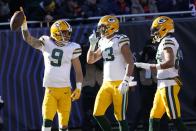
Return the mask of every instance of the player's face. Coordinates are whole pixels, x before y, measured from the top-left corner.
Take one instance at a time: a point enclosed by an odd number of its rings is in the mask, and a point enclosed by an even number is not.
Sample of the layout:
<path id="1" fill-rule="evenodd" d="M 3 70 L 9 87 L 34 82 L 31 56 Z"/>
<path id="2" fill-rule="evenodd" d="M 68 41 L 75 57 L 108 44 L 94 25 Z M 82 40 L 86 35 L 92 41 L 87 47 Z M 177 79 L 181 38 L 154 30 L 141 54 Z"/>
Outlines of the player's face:
<path id="1" fill-rule="evenodd" d="M 100 32 L 101 36 L 105 36 L 107 31 L 107 26 L 103 24 L 99 26 L 98 25 L 97 31 Z"/>
<path id="2" fill-rule="evenodd" d="M 159 29 L 158 28 L 154 28 L 154 27 L 150 29 L 151 31 L 151 36 L 156 36 L 158 33 Z"/>
<path id="3" fill-rule="evenodd" d="M 160 38 L 161 40 L 159 32 L 160 28 L 160 27 L 155 26 L 157 27 L 152 26 L 150 30 L 151 32 L 151 36 L 153 41 L 151 42 L 154 43 L 160 42 Z"/>
<path id="4" fill-rule="evenodd" d="M 61 33 L 61 35 L 63 39 L 63 41 L 69 41 L 71 37 L 71 32 L 67 30 L 62 30 Z"/>

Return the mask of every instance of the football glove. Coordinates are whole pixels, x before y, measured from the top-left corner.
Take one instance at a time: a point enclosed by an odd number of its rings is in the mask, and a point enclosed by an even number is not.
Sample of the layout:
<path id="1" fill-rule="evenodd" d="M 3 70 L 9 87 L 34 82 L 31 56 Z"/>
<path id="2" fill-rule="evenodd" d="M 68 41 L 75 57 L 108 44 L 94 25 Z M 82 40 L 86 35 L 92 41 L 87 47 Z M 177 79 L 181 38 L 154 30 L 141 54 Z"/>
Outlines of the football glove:
<path id="1" fill-rule="evenodd" d="M 131 76 L 130 75 L 129 87 L 132 87 L 137 85 L 137 82 L 132 80 L 135 78 Z"/>
<path id="2" fill-rule="evenodd" d="M 72 101 L 78 100 L 80 97 L 81 93 L 81 89 L 82 83 L 78 83 L 75 85 L 77 85 L 76 89 L 72 92 L 71 97 Z"/>
<path id="3" fill-rule="evenodd" d="M 131 86 L 131 87 L 136 85 L 138 83 L 132 80 L 135 78 L 131 76 L 130 78 L 127 76 L 126 76 L 119 86 L 118 89 L 121 93 L 121 94 L 125 94 L 129 89 L 129 86 Z"/>
<path id="4" fill-rule="evenodd" d="M 135 62 L 134 65 L 139 68 L 144 68 L 142 69 L 150 70 L 150 68 L 151 64 L 147 63 L 145 63 Z"/>
<path id="5" fill-rule="evenodd" d="M 94 31 L 93 29 L 93 34 L 91 34 L 89 38 L 90 46 L 90 51 L 94 51 L 97 43 L 99 39 L 99 38 L 96 37 L 95 29 Z"/>

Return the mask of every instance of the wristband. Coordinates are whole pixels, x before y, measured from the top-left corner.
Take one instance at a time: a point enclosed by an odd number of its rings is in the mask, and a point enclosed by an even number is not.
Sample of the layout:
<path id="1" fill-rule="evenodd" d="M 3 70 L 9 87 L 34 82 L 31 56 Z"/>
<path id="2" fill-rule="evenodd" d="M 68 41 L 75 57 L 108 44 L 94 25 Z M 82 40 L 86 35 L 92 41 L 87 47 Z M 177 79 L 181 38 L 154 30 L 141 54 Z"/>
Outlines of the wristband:
<path id="1" fill-rule="evenodd" d="M 159 70 L 161 69 L 161 65 L 160 64 L 156 64 L 156 69 Z"/>
<path id="2" fill-rule="evenodd" d="M 82 89 L 82 83 L 81 82 L 77 82 L 76 84 L 76 88 L 80 90 Z"/>

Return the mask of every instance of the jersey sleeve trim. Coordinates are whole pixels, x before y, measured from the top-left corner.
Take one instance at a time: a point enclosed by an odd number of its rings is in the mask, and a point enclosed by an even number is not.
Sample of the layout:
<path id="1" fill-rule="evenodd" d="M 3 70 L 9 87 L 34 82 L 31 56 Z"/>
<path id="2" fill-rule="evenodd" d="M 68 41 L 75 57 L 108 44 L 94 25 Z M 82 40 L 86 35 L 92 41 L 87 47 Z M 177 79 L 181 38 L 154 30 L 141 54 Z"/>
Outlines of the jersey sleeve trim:
<path id="1" fill-rule="evenodd" d="M 129 40 L 122 40 L 124 41 L 120 41 L 119 44 L 127 42 L 129 43 Z"/>
<path id="2" fill-rule="evenodd" d="M 120 42 L 119 45 L 121 47 L 126 44 L 130 45 L 129 44 L 129 41 L 122 41 L 124 42 Z"/>
<path id="3" fill-rule="evenodd" d="M 44 46 L 44 43 L 41 39 L 40 41 L 43 46 Z"/>
<path id="4" fill-rule="evenodd" d="M 45 46 L 45 40 L 44 36 L 41 36 L 39 39 L 43 46 L 44 44 Z"/>
<path id="5" fill-rule="evenodd" d="M 173 40 L 169 39 L 165 39 L 163 46 L 164 50 L 166 48 L 172 48 L 172 49 L 176 46 Z"/>
<path id="6" fill-rule="evenodd" d="M 120 44 L 118 44 L 121 49 L 123 45 L 128 44 L 129 46 L 130 42 L 130 41 L 128 37 L 124 35 L 120 38 L 119 43 Z"/>
<path id="7" fill-rule="evenodd" d="M 82 49 L 80 48 L 76 48 L 73 52 L 73 53 L 72 59 L 74 59 L 78 57 L 82 54 Z"/>
<path id="8" fill-rule="evenodd" d="M 77 51 L 82 49 L 81 48 L 77 48 L 73 51 Z"/>
<path id="9" fill-rule="evenodd" d="M 83 53 L 81 52 L 83 51 L 79 51 L 77 52 L 73 52 L 73 54 Z"/>
<path id="10" fill-rule="evenodd" d="M 171 39 L 166 39 L 163 45 L 174 45 L 175 47 L 174 41 L 170 40 Z"/>
<path id="11" fill-rule="evenodd" d="M 82 49 L 80 48 L 76 48 L 73 53 L 74 54 L 81 53 L 82 51 Z"/>
<path id="12" fill-rule="evenodd" d="M 43 51 L 45 49 L 45 45 L 46 39 L 45 41 L 46 37 L 47 36 L 41 36 L 39 39 L 40 42 L 42 46 L 41 45 L 38 49 L 41 51 Z"/>
<path id="13" fill-rule="evenodd" d="M 170 42 L 166 42 L 168 43 L 164 43 L 164 46 L 168 45 L 172 45 L 175 46 L 175 44 Z"/>

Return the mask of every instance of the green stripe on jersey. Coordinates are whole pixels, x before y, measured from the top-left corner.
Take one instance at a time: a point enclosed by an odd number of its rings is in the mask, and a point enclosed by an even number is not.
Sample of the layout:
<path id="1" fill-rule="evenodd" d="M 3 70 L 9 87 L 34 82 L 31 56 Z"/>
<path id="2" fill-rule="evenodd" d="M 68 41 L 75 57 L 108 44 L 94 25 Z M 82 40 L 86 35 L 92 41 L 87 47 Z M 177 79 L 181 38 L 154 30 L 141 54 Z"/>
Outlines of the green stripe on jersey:
<path id="1" fill-rule="evenodd" d="M 171 42 L 166 42 L 168 43 L 164 43 L 164 45 L 171 45 L 175 46 L 175 44 Z"/>
<path id="2" fill-rule="evenodd" d="M 77 51 L 79 52 L 73 52 L 73 54 L 78 54 L 83 52 L 81 51 Z"/>
<path id="3" fill-rule="evenodd" d="M 81 50 L 81 48 L 77 48 L 74 50 Z"/>
<path id="4" fill-rule="evenodd" d="M 127 37 L 123 38 L 121 38 L 120 41 L 129 40 L 129 38 Z"/>

